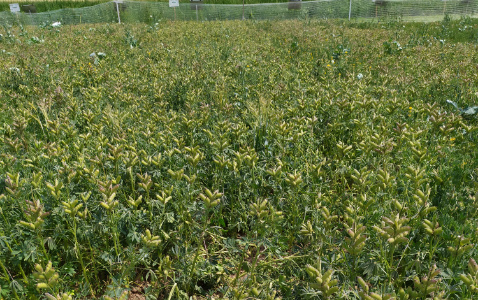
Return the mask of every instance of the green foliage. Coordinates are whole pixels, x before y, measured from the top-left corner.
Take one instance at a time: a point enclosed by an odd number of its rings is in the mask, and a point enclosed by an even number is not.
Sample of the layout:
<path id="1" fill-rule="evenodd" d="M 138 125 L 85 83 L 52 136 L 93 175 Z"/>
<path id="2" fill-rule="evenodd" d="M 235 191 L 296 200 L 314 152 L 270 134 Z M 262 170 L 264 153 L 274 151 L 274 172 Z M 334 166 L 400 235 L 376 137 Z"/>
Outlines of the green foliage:
<path id="1" fill-rule="evenodd" d="M 478 153 L 476 119 L 464 117 L 445 101 L 451 98 L 460 108 L 478 104 L 475 41 L 469 29 L 477 21 L 464 19 L 426 24 L 393 23 L 363 24 L 325 21 L 161 22 L 154 26 L 106 24 L 51 27 L 6 26 L 0 30 L 0 107 L 0 295 L 5 299 L 94 299 L 98 298 L 197 299 L 300 299 L 317 298 L 358 299 L 476 299 L 476 245 Z M 397 41 L 403 49 L 386 54 L 384 42 Z M 451 33 L 443 44 L 439 35 L 464 29 L 457 40 Z M 43 43 L 30 43 L 32 37 L 41 37 Z"/>

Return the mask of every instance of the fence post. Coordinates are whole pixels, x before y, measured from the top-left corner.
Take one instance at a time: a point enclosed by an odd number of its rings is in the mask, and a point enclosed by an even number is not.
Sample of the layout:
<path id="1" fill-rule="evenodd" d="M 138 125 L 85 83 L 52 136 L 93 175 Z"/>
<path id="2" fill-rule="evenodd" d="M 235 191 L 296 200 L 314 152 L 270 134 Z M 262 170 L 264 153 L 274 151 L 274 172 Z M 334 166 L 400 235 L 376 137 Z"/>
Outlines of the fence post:
<path id="1" fill-rule="evenodd" d="M 244 20 L 244 16 L 245 4 L 245 0 L 243 0 L 242 3 L 243 4 L 242 7 L 242 20 Z"/>
<path id="2" fill-rule="evenodd" d="M 114 1 L 116 5 L 117 14 L 118 18 L 118 23 L 121 24 L 120 13 L 119 7 L 119 3 L 122 3 L 122 0 L 118 0 Z"/>
<path id="3" fill-rule="evenodd" d="M 351 19 L 351 12 L 352 4 L 352 0 L 350 0 L 349 11 L 349 22 Z"/>

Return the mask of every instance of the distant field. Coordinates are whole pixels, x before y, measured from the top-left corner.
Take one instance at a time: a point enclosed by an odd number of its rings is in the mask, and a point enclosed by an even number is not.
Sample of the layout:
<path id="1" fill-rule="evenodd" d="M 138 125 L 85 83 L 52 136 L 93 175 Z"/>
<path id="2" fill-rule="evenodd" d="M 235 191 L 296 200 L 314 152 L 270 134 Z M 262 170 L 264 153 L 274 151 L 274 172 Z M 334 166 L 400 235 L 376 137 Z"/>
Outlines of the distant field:
<path id="1" fill-rule="evenodd" d="M 37 12 L 42 12 L 56 10 L 58 9 L 86 7 L 106 2 L 109 2 L 109 0 L 69 0 L 62 1 L 54 0 L 36 0 L 26 1 L 4 0 L 0 0 L 0 11 L 9 11 L 9 3 L 18 3 L 22 5 L 34 4 L 36 6 Z M 205 3 L 212 4 L 242 4 L 242 0 L 206 0 Z M 276 3 L 287 2 L 289 1 L 273 0 L 247 0 L 246 3 L 248 4 L 263 3 Z M 157 1 L 149 0 L 143 0 L 150 2 L 167 2 L 170 0 L 161 0 Z M 189 1 L 181 1 L 181 3 L 189 3 Z"/>
<path id="2" fill-rule="evenodd" d="M 90 6 L 95 5 L 100 3 L 109 2 L 109 0 L 67 0 L 63 1 L 53 0 L 36 0 L 26 1 L 4 0 L 0 0 L 0 11 L 9 11 L 9 3 L 19 3 L 20 5 L 35 4 L 38 12 L 51 11 L 51 10 L 67 8 L 74 8 Z M 242 4 L 242 0 L 207 0 L 203 3 L 214 4 Z M 286 0 L 246 0 L 245 2 L 248 4 L 263 3 L 274 3 L 289 2 Z M 143 0 L 150 2 L 167 2 L 170 0 Z M 185 1 L 183 0 L 182 3 L 189 3 L 189 0 Z"/>
<path id="3" fill-rule="evenodd" d="M 420 21 L 428 22 L 441 20 L 445 14 L 451 16 L 456 19 L 463 15 L 472 15 L 478 13 L 478 0 L 469 0 L 465 1 L 451 0 L 445 3 L 440 0 L 406 1 L 386 1 L 386 4 L 375 4 L 368 0 L 354 0 L 352 6 L 352 17 L 356 20 L 362 21 L 361 17 L 367 18 L 364 20 L 370 20 L 370 18 L 383 19 L 383 15 L 393 19 L 400 19 L 406 21 Z M 319 3 L 307 1 L 308 5 L 303 3 L 301 11 L 296 11 L 297 15 L 307 16 L 312 19 L 315 18 L 348 18 L 349 14 L 349 0 L 336 0 L 334 1 L 326 1 Z M 106 0 L 22 0 L 18 1 L 12 0 L 0 0 L 0 11 L 9 11 L 9 3 L 19 3 L 21 6 L 30 4 L 34 4 L 36 8 L 36 12 L 44 12 L 62 9 L 89 7 L 109 1 Z M 254 16 L 263 16 L 266 14 L 271 16 L 270 18 L 284 19 L 278 15 L 286 6 L 278 7 L 260 6 L 260 12 Z M 242 0 L 204 0 L 203 4 L 242 4 Z M 274 3 L 286 3 L 286 0 L 245 0 L 245 4 Z M 169 0 L 161 0 L 157 1 L 145 0 L 146 4 L 137 5 L 147 9 L 150 6 L 157 6 L 152 10 L 157 9 L 158 2 L 167 3 Z M 190 0 L 180 0 L 181 5 L 188 4 Z M 407 17 L 410 15 L 427 15 L 425 16 L 419 16 Z M 225 19 L 231 19 L 228 15 Z M 161 7 L 160 10 L 165 11 Z"/>

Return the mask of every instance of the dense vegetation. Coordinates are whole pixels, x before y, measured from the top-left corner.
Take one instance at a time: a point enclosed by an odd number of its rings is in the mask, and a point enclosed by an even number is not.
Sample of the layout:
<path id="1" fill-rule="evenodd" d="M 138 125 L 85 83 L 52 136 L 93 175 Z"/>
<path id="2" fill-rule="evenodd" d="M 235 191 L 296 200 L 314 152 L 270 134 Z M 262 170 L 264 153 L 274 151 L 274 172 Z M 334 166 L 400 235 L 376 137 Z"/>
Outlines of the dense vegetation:
<path id="1" fill-rule="evenodd" d="M 170 299 L 209 298 L 250 299 L 476 299 L 478 292 L 477 244 L 478 240 L 477 158 L 477 119 L 463 117 L 446 99 L 465 107 L 478 103 L 478 21 L 470 19 L 445 20 L 430 24 L 391 22 L 381 24 L 297 21 L 269 22 L 161 22 L 152 24 L 9 27 L 0 28 L 0 295 L 5 299 L 94 299 Z"/>

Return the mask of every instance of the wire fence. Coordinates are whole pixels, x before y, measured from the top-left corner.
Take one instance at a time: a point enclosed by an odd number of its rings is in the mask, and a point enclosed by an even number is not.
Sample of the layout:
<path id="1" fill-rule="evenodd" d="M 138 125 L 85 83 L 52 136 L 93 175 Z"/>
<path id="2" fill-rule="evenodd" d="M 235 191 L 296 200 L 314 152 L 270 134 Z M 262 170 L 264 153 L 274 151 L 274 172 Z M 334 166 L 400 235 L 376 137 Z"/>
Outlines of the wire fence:
<path id="1" fill-rule="evenodd" d="M 397 17 L 424 17 L 449 15 L 460 16 L 478 16 L 478 0 L 374 0 L 319 0 L 315 1 L 237 5 L 225 4 L 206 4 L 198 2 L 179 3 L 178 7 L 171 8 L 167 2 L 145 2 L 133 1 L 109 2 L 89 7 L 65 9 L 39 13 L 23 13 L 0 12 L 0 24 L 44 25 L 59 22 L 64 24 L 101 23 L 115 22 L 128 23 L 144 22 L 152 23 L 162 20 L 194 20 L 198 21 L 247 19 L 260 20 L 305 19 L 359 19 Z"/>

